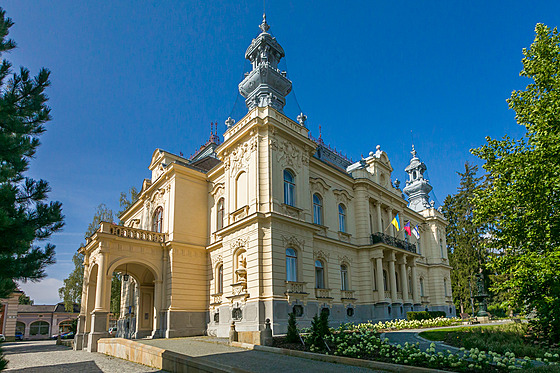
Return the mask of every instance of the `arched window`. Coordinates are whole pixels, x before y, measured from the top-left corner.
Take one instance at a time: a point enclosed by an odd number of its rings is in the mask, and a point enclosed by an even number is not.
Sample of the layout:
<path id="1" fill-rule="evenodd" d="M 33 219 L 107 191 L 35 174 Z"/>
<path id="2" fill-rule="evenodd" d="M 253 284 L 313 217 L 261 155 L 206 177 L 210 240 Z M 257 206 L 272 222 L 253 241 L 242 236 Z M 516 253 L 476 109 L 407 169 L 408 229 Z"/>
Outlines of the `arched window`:
<path id="1" fill-rule="evenodd" d="M 395 271 L 396 288 L 396 291 L 399 292 L 401 287 L 400 285 L 398 272 Z"/>
<path id="2" fill-rule="evenodd" d="M 239 209 L 247 205 L 248 186 L 247 179 L 247 172 L 242 172 L 237 176 L 236 183 L 236 209 Z"/>
<path id="3" fill-rule="evenodd" d="M 325 288 L 324 275 L 324 266 L 321 260 L 316 260 L 315 263 L 316 286 L 316 288 L 321 289 Z"/>
<path id="4" fill-rule="evenodd" d="M 59 323 L 59 333 L 63 333 L 70 332 L 72 329 L 72 321 L 70 320 L 66 320 Z"/>
<path id="5" fill-rule="evenodd" d="M 387 271 L 385 270 L 383 270 L 383 285 L 384 291 L 389 291 L 389 287 L 387 277 Z"/>
<path id="6" fill-rule="evenodd" d="M 295 178 L 291 171 L 287 170 L 284 170 L 283 174 L 284 178 L 284 203 L 287 205 L 291 206 L 295 206 Z"/>
<path id="7" fill-rule="evenodd" d="M 25 331 L 26 327 L 25 323 L 21 322 L 22 321 L 17 321 L 16 324 L 16 332 L 19 332 L 23 335 L 21 336 L 25 335 Z"/>
<path id="8" fill-rule="evenodd" d="M 222 198 L 218 201 L 217 208 L 217 225 L 216 223 L 217 230 L 219 230 L 223 228 L 224 212 L 224 198 Z"/>
<path id="9" fill-rule="evenodd" d="M 424 285 L 424 279 L 422 278 L 421 277 L 419 281 L 420 283 L 420 294 L 421 296 L 425 296 Z"/>
<path id="10" fill-rule="evenodd" d="M 33 322 L 30 326 L 30 335 L 34 336 L 35 335 L 48 335 L 49 333 L 49 325 L 47 322 L 43 321 L 35 321 L 37 322 Z"/>
<path id="11" fill-rule="evenodd" d="M 347 266 L 343 264 L 343 265 L 340 266 L 341 278 L 341 290 L 347 290 L 349 289 L 348 278 L 348 270 Z"/>
<path id="12" fill-rule="evenodd" d="M 155 211 L 153 217 L 153 223 L 152 230 L 155 232 L 162 233 L 163 225 L 163 209 L 160 205 Z"/>
<path id="13" fill-rule="evenodd" d="M 319 225 L 323 225 L 323 202 L 321 196 L 317 194 L 313 194 L 313 215 L 314 223 Z"/>
<path id="14" fill-rule="evenodd" d="M 444 290 L 444 295 L 447 296 L 448 296 L 447 280 L 447 279 L 444 278 L 443 282 Z"/>
<path id="15" fill-rule="evenodd" d="M 339 231 L 342 232 L 346 232 L 346 209 L 344 205 L 343 204 L 339 204 L 338 206 L 339 218 Z"/>
<path id="16" fill-rule="evenodd" d="M 218 268 L 217 269 L 217 275 L 216 288 L 216 292 L 219 294 L 223 293 L 223 264 L 219 264 Z"/>
<path id="17" fill-rule="evenodd" d="M 287 248 L 286 251 L 286 281 L 290 281 L 295 282 L 297 281 L 297 256 L 295 250 L 291 248 Z"/>

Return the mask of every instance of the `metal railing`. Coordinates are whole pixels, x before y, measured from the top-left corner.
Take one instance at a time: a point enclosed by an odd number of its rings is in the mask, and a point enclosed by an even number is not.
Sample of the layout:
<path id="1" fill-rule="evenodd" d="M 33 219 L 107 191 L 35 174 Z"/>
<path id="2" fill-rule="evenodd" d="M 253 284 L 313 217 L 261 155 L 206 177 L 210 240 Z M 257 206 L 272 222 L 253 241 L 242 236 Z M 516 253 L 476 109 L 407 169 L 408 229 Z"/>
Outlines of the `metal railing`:
<path id="1" fill-rule="evenodd" d="M 371 244 L 383 243 L 393 247 L 399 248 L 413 253 L 417 253 L 416 249 L 416 245 L 396 238 L 386 234 L 382 233 L 375 233 L 371 235 Z"/>

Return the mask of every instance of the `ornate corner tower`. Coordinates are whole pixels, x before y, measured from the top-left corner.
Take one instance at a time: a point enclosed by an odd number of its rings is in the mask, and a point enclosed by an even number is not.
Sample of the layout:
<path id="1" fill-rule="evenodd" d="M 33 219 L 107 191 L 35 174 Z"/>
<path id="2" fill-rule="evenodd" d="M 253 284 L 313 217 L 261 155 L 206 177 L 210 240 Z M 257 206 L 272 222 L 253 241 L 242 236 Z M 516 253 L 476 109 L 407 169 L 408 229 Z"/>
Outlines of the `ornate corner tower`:
<path id="1" fill-rule="evenodd" d="M 283 72 L 278 69 L 278 64 L 281 58 L 285 56 L 284 50 L 276 40 L 268 32 L 270 27 L 266 21 L 266 17 L 263 13 L 263 20 L 260 26 L 261 32 L 252 42 L 245 54 L 245 58 L 251 61 L 252 65 L 252 71 L 246 74 L 245 78 L 239 85 L 239 92 L 245 98 L 246 105 L 250 111 L 256 107 L 264 107 L 269 106 L 281 112 L 286 102 L 285 97 L 290 93 L 292 86 L 292 82 L 286 78 L 286 72 Z"/>
<path id="2" fill-rule="evenodd" d="M 411 153 L 412 157 L 409 164 L 405 169 L 409 177 L 403 190 L 403 191 L 409 198 L 409 203 L 408 207 L 414 211 L 419 212 L 428 208 L 432 207 L 429 201 L 429 193 L 432 189 L 432 187 L 427 179 L 424 178 L 424 173 L 427 169 L 426 165 L 418 157 L 413 144 Z"/>

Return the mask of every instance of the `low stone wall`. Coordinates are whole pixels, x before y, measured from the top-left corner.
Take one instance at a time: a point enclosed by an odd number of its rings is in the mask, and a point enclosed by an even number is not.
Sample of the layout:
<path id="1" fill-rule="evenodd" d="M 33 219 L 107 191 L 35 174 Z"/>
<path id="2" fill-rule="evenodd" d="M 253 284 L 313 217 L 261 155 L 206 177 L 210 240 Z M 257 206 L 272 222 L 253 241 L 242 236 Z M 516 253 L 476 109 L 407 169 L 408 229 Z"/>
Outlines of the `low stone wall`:
<path id="1" fill-rule="evenodd" d="M 168 371 L 181 373 L 185 372 L 192 373 L 230 373 L 232 372 L 245 373 L 247 372 L 241 369 L 232 368 L 216 363 L 212 363 L 188 356 L 152 346 L 129 340 L 120 338 L 103 338 L 98 341 L 98 352 L 148 366 Z"/>
<path id="2" fill-rule="evenodd" d="M 165 350 L 155 347 L 147 345 L 121 338 L 103 338 L 98 341 L 98 352 L 152 367 L 162 369 L 163 365 L 163 361 L 162 357 Z"/>

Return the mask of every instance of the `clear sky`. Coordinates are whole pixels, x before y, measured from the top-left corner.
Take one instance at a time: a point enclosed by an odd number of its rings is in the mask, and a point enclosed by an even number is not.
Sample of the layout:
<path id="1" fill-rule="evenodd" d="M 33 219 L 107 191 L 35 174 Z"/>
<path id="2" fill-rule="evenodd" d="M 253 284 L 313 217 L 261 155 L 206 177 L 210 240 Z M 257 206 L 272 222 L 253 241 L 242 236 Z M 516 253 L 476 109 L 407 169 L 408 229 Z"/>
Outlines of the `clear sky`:
<path id="1" fill-rule="evenodd" d="M 38 304 L 58 302 L 57 288 L 72 269 L 71 257 L 80 244 L 97 206 L 102 202 L 117 211 L 119 194 L 133 186 L 140 188 L 143 179 L 150 176 L 147 166 L 156 147 L 188 156 L 209 138 L 210 122 L 218 122 L 220 135 L 225 129 L 224 120 L 232 113 L 236 120 L 246 112 L 242 100 L 238 99 L 237 86 L 248 67 L 243 53 L 259 31 L 263 7 L 261 0 L 211 1 L 121 1 L 91 2 L 68 0 L 46 1 L 4 0 L 2 6 L 15 22 L 10 34 L 19 47 L 7 57 L 16 67 L 22 65 L 36 73 L 41 66 L 51 69 L 52 86 L 48 90 L 53 117 L 28 175 L 48 180 L 52 188 L 51 199 L 62 201 L 66 220 L 65 229 L 51 240 L 57 247 L 57 264 L 48 267 L 48 278 L 40 283 L 21 286 Z M 271 31 L 287 53 L 285 64 L 300 106 L 308 117 L 307 125 L 316 138 L 321 125 L 323 139 L 355 160 L 379 146 L 388 153 L 394 170 L 392 178 L 405 179 L 404 169 L 410 159 L 411 129 L 420 158 L 426 163 L 438 202 L 457 189 L 457 173 L 467 161 L 478 162 L 468 151 L 484 143 L 484 137 L 520 136 L 525 132 L 516 123 L 505 101 L 514 89 L 523 89 L 529 81 L 520 77 L 522 50 L 533 42 L 535 24 L 541 22 L 553 27 L 560 25 L 560 1 L 290 1 L 268 0 L 265 7 Z M 295 119 L 299 111 L 293 93 L 288 96 L 287 115 Z"/>

